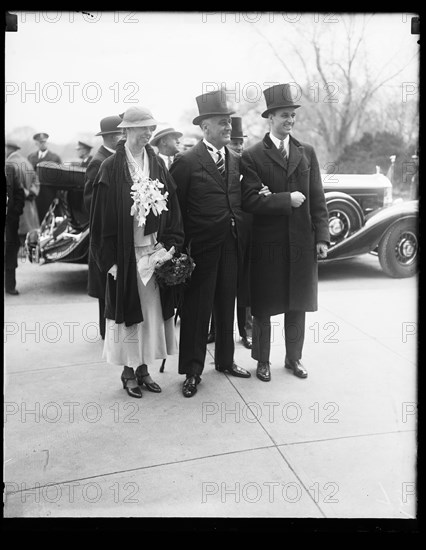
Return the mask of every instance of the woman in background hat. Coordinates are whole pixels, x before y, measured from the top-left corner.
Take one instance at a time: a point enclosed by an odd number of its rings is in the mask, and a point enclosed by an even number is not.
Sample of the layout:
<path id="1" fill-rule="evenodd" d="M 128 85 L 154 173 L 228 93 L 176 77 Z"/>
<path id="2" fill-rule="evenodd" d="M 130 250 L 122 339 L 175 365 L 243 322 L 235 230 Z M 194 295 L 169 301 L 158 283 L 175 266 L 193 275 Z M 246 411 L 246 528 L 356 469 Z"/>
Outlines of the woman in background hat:
<path id="1" fill-rule="evenodd" d="M 141 385 L 158 394 L 162 389 L 151 378 L 148 372 L 148 365 L 178 351 L 174 323 L 174 305 L 171 297 L 156 284 L 154 275 L 143 282 L 137 264 L 141 260 L 146 266 L 162 245 L 168 252 L 173 245 L 177 251 L 183 246 L 183 225 L 176 193 L 176 187 L 162 160 L 158 158 L 153 149 L 148 143 L 157 124 L 149 109 L 131 106 L 123 115 L 123 120 L 117 127 L 126 129 L 126 140 L 119 141 L 115 153 L 103 162 L 93 184 L 93 193 L 91 219 L 91 252 L 101 271 L 108 273 L 105 298 L 106 330 L 103 357 L 110 363 L 124 366 L 121 378 L 123 387 L 131 397 L 142 398 Z M 145 177 L 160 181 L 164 186 L 160 192 L 167 193 L 167 209 L 157 216 L 150 212 L 144 224 L 140 228 L 138 217 L 130 215 L 132 206 L 131 186 Z"/>

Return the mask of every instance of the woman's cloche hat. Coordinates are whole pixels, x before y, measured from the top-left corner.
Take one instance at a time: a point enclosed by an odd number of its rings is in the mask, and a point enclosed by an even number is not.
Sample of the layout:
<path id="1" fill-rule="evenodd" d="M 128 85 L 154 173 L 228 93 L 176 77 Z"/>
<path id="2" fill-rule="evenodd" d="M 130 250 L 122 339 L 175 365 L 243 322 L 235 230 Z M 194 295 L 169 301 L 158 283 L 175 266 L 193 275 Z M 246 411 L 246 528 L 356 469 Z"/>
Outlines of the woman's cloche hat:
<path id="1" fill-rule="evenodd" d="M 150 110 L 144 107 L 140 107 L 132 106 L 125 111 L 122 115 L 122 122 L 116 126 L 119 128 L 144 127 L 149 126 L 157 126 L 158 122 L 154 119 L 152 114 Z"/>

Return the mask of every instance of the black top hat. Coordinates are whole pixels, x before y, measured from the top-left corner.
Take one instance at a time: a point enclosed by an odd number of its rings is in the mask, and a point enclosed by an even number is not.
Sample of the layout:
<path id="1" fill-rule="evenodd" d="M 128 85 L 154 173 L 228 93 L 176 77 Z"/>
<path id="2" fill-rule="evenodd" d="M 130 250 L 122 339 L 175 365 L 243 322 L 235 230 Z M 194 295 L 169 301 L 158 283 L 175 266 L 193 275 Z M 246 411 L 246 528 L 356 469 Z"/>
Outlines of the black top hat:
<path id="1" fill-rule="evenodd" d="M 202 120 L 211 116 L 224 115 L 230 115 L 236 112 L 229 109 L 226 100 L 226 92 L 223 90 L 219 90 L 206 93 L 196 97 L 196 100 L 198 105 L 199 115 L 193 119 L 193 124 L 198 125 Z"/>
<path id="2" fill-rule="evenodd" d="M 263 93 L 265 97 L 267 108 L 261 115 L 263 118 L 267 118 L 269 113 L 274 110 L 280 108 L 297 108 L 301 106 L 300 104 L 295 104 L 293 98 L 292 92 L 290 84 L 279 84 L 263 90 Z"/>
<path id="3" fill-rule="evenodd" d="M 49 136 L 47 133 L 37 133 L 33 136 L 33 140 L 37 141 L 46 140 L 50 137 Z"/>
<path id="4" fill-rule="evenodd" d="M 182 133 L 177 131 L 173 128 L 168 128 L 160 131 L 153 137 L 150 143 L 152 145 L 156 145 L 160 139 L 168 135 L 174 135 L 178 138 L 182 137 L 183 135 Z"/>
<path id="5" fill-rule="evenodd" d="M 242 139 L 246 137 L 248 136 L 244 134 L 243 135 L 242 124 L 242 118 L 240 117 L 231 117 L 232 124 L 231 139 Z"/>
<path id="6" fill-rule="evenodd" d="M 114 133 L 121 133 L 121 130 L 116 127 L 122 122 L 122 118 L 117 115 L 109 116 L 104 118 L 100 121 L 100 125 L 101 131 L 94 135 L 98 136 Z"/>

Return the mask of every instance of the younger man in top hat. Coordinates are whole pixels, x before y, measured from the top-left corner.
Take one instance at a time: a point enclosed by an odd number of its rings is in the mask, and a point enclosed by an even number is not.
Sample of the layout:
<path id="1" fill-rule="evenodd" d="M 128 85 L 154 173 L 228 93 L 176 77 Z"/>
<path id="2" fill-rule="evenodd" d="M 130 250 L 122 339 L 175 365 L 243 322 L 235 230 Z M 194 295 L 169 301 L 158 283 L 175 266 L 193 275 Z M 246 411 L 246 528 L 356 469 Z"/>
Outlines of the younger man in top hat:
<path id="1" fill-rule="evenodd" d="M 49 162 L 61 164 L 61 159 L 57 154 L 48 150 L 47 141 L 50 136 L 46 133 L 41 132 L 34 135 L 33 138 L 39 150 L 32 153 L 27 157 L 35 169 L 40 162 Z M 55 188 L 41 185 L 40 192 L 36 198 L 36 202 L 40 223 L 42 221 L 51 203 L 56 196 L 56 192 Z"/>
<path id="2" fill-rule="evenodd" d="M 271 332 L 270 317 L 284 312 L 286 355 L 283 365 L 299 378 L 306 378 L 308 374 L 301 362 L 305 330 L 305 311 L 317 311 L 318 256 L 325 259 L 329 242 L 328 215 L 318 161 L 313 147 L 294 138 L 291 134 L 296 118 L 296 110 L 301 106 L 293 101 L 290 84 L 280 84 L 264 90 L 267 108 L 261 115 L 270 122 L 270 130 L 261 141 L 245 150 L 242 156 L 244 168 L 249 176 L 242 179 L 243 197 L 243 207 L 253 214 L 251 272 L 251 307 L 253 315 L 253 341 L 252 356 L 257 362 L 257 378 L 266 382 L 271 379 L 269 356 Z M 265 184 L 273 194 L 268 199 L 282 206 L 274 212 L 267 209 L 260 211 L 253 208 L 252 196 Z"/>
<path id="3" fill-rule="evenodd" d="M 158 155 L 163 159 L 167 168 L 169 169 L 173 161 L 175 156 L 179 151 L 179 140 L 183 135 L 182 133 L 177 131 L 173 128 L 168 128 L 158 132 L 152 139 L 150 143 L 153 146 L 157 147 L 158 151 Z"/>

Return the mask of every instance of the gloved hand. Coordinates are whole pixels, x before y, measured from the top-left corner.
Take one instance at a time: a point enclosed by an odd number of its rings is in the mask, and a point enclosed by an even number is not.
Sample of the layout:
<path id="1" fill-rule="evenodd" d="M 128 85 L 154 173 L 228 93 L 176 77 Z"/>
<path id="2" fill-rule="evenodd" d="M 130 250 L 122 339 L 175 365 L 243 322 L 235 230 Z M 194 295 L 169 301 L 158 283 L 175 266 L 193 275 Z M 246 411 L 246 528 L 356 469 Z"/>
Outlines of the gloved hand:
<path id="1" fill-rule="evenodd" d="M 115 281 L 117 277 L 117 269 L 118 267 L 115 263 L 110 269 L 108 272 L 109 275 L 110 273 L 113 277 Z"/>
<path id="2" fill-rule="evenodd" d="M 156 266 L 161 264 L 167 261 L 173 257 L 175 250 L 173 245 L 168 252 L 161 243 L 157 243 L 152 253 L 141 258 L 139 260 L 137 264 L 138 268 L 138 271 L 144 285 L 146 285 L 151 278 L 154 273 Z"/>

